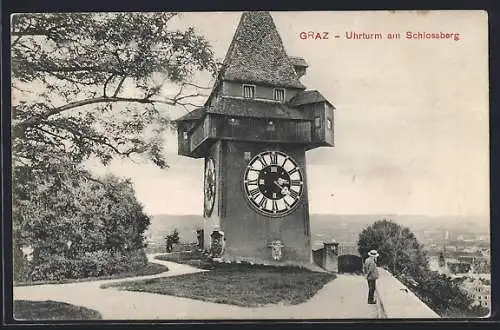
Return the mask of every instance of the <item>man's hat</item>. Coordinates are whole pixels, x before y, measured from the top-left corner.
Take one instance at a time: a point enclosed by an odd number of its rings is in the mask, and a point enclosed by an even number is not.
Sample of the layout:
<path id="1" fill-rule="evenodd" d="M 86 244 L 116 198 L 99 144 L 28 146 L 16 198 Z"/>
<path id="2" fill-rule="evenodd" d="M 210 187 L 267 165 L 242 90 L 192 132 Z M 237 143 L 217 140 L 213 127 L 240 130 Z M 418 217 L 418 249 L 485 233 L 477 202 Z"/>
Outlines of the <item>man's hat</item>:
<path id="1" fill-rule="evenodd" d="M 368 252 L 368 254 L 369 256 L 378 257 L 379 255 L 377 251 L 376 250 L 372 250 Z"/>

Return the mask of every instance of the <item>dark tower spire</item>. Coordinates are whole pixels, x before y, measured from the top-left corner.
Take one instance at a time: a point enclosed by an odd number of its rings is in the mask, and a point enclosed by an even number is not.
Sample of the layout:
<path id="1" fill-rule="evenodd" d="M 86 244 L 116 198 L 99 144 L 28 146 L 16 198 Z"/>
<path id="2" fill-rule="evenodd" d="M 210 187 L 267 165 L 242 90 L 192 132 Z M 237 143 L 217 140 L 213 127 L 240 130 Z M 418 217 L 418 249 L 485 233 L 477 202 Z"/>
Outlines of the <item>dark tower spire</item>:
<path id="1" fill-rule="evenodd" d="M 281 39 L 271 16 L 269 12 L 263 11 L 257 12 L 243 12 L 238 26 L 223 63 L 224 68 L 220 80 L 244 82 L 294 88 L 305 89 L 294 69 L 293 63 L 287 55 Z"/>

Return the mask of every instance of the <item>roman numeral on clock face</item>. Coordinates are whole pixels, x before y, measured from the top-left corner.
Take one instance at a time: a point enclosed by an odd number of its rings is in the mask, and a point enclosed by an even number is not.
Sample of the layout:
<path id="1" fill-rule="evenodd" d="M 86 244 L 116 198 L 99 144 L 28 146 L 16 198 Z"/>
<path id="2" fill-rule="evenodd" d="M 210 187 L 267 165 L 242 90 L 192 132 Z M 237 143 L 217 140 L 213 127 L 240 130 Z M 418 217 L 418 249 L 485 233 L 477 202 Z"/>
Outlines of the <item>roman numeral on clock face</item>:
<path id="1" fill-rule="evenodd" d="M 293 168 L 292 170 L 288 171 L 288 174 L 291 175 L 297 172 L 298 171 L 298 167 Z"/>
<path id="2" fill-rule="evenodd" d="M 290 190 L 290 196 L 295 199 L 298 197 L 298 192 L 297 192 L 294 190 L 290 189 L 289 192 Z"/>
<path id="3" fill-rule="evenodd" d="M 271 163 L 272 164 L 274 165 L 278 163 L 278 157 L 276 153 L 274 152 L 273 151 L 270 155 Z"/>
<path id="4" fill-rule="evenodd" d="M 264 195 L 263 197 L 259 202 L 259 204 L 258 202 L 260 208 L 265 208 L 265 207 L 267 203 L 267 199 Z"/>
<path id="5" fill-rule="evenodd" d="M 263 158 L 265 157 L 259 157 L 258 159 L 259 161 L 264 167 L 268 165 L 265 159 Z"/>
<path id="6" fill-rule="evenodd" d="M 257 188 L 255 188 L 249 191 L 250 197 L 255 199 L 256 196 L 260 194 L 260 190 Z"/>
<path id="7" fill-rule="evenodd" d="M 291 180 L 290 183 L 290 185 L 295 186 L 299 186 L 303 184 L 304 183 L 300 180 Z"/>
<path id="8" fill-rule="evenodd" d="M 277 202 L 278 201 L 274 200 L 272 202 L 272 210 L 275 214 L 278 210 L 278 207 Z"/>

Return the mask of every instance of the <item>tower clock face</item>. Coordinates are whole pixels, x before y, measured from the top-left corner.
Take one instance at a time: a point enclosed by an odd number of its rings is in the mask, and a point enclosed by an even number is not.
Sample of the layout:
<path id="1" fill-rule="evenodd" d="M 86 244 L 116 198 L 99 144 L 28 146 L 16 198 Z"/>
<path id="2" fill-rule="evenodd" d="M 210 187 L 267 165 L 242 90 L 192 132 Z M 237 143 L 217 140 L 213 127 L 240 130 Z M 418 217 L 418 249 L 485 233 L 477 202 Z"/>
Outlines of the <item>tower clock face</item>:
<path id="1" fill-rule="evenodd" d="M 291 212 L 296 208 L 304 190 L 304 177 L 301 169 L 291 156 L 279 151 L 266 151 L 257 155 L 251 159 L 246 169 L 244 176 L 244 190 L 247 198 L 254 209 L 268 216 L 277 217 L 285 215 Z"/>
<path id="2" fill-rule="evenodd" d="M 212 213 L 214 205 L 216 192 L 216 178 L 215 167 L 213 159 L 207 157 L 205 165 L 204 184 L 204 207 L 206 216 L 210 216 Z"/>

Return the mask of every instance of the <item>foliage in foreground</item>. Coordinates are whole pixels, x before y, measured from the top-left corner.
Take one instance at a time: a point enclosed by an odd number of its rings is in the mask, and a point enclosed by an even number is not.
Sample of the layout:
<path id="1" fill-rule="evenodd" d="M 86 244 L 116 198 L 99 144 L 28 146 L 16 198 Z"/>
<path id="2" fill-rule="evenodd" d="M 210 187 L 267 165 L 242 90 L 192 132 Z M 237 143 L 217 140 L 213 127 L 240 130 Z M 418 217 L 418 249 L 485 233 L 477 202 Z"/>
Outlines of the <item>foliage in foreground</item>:
<path id="1" fill-rule="evenodd" d="M 27 281 L 25 282 L 14 282 L 14 286 L 30 286 L 34 285 L 57 284 L 76 283 L 83 282 L 119 279 L 140 276 L 154 275 L 169 271 L 167 266 L 155 263 L 149 263 L 145 266 L 141 266 L 133 270 L 116 273 L 112 275 L 93 277 L 83 277 L 75 279 L 67 278 L 69 279 L 55 280 Z"/>
<path id="2" fill-rule="evenodd" d="M 13 306 L 14 318 L 17 320 L 99 320 L 103 318 L 100 313 L 94 310 L 61 302 L 51 301 L 37 301 L 15 300 Z"/>
<path id="3" fill-rule="evenodd" d="M 70 278 L 95 277 L 133 271 L 148 264 L 144 249 L 144 232 L 149 224 L 149 217 L 143 213 L 142 207 L 137 200 L 130 182 L 109 175 L 101 182 L 90 181 L 80 177 L 71 177 L 63 171 L 61 177 L 33 176 L 19 177 L 30 181 L 31 189 L 27 191 L 14 191 L 13 225 L 14 251 L 14 273 L 16 281 L 56 280 Z M 31 261 L 22 255 L 21 249 L 29 246 L 33 249 Z"/>
<path id="4" fill-rule="evenodd" d="M 400 274 L 396 276 L 399 280 L 415 293 L 421 300 L 442 317 L 483 317 L 489 314 L 488 308 L 481 306 L 473 306 L 472 301 L 467 295 L 461 287 L 459 282 L 445 275 L 432 271 L 428 270 L 420 273 L 412 278 Z"/>
<path id="5" fill-rule="evenodd" d="M 189 83 L 194 74 L 200 70 L 215 73 L 216 67 L 212 51 L 206 39 L 196 34 L 193 28 L 175 30 L 171 28 L 179 14 L 170 12 L 157 13 L 29 13 L 17 14 L 12 17 L 12 43 L 13 129 L 13 150 L 16 160 L 30 166 L 43 162 L 39 156 L 41 152 L 62 153 L 72 158 L 75 163 L 80 163 L 91 155 L 96 156 L 106 165 L 115 156 L 127 157 L 133 154 L 143 154 L 159 167 L 165 167 L 162 136 L 169 123 L 168 111 L 171 106 L 189 106 L 200 92 Z"/>
<path id="6" fill-rule="evenodd" d="M 160 168 L 168 167 L 163 152 L 165 130 L 170 128 L 169 110 L 174 106 L 194 107 L 204 88 L 192 83 L 193 76 L 200 71 L 217 72 L 211 48 L 206 39 L 196 33 L 193 28 L 175 30 L 171 28 L 178 13 L 23 13 L 12 16 L 11 44 L 12 80 L 12 131 L 14 280 L 51 280 L 107 275 L 136 270 L 147 263 L 143 250 L 143 233 L 150 221 L 135 198 L 130 182 L 111 177 L 100 180 L 84 169 L 85 161 L 98 159 L 105 166 L 116 157 L 144 156 Z M 33 250 L 33 259 L 28 261 L 21 250 Z"/>
<path id="7" fill-rule="evenodd" d="M 366 257 L 368 250 L 375 249 L 379 252 L 378 265 L 387 269 L 417 295 L 421 300 L 442 317 L 470 317 L 485 316 L 489 312 L 487 308 L 479 306 L 472 306 L 473 301 L 461 287 L 460 283 L 445 275 L 441 275 L 430 270 L 426 256 L 422 246 L 410 230 L 388 219 L 383 219 L 376 222 L 362 231 L 359 236 L 358 248 L 361 255 Z"/>
<path id="8" fill-rule="evenodd" d="M 264 305 L 281 303 L 287 305 L 294 305 L 302 303 L 314 296 L 324 285 L 335 279 L 335 275 L 330 273 L 318 273 L 295 267 L 274 267 L 264 266 L 258 267 L 247 265 L 232 264 L 221 268 L 217 268 L 212 271 L 138 281 L 125 282 L 111 285 L 124 290 L 146 292 L 176 296 L 219 303 L 237 305 L 247 307 L 255 307 Z"/>

